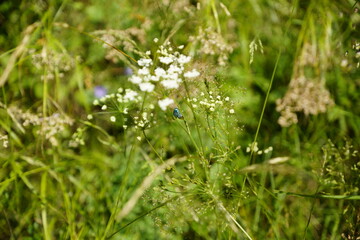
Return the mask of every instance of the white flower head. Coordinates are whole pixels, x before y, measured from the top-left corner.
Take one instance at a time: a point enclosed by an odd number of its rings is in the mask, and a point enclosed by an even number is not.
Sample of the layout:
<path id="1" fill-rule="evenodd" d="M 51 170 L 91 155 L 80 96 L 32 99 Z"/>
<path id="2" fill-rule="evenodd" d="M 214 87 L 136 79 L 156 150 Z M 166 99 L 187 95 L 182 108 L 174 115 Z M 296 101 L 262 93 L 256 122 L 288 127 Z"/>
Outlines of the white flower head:
<path id="1" fill-rule="evenodd" d="M 144 82 L 146 83 L 140 83 L 139 86 L 141 91 L 146 92 L 152 92 L 154 89 L 155 87 L 156 86 L 148 82 Z"/>
<path id="2" fill-rule="evenodd" d="M 184 70 L 175 64 L 171 64 L 168 69 L 167 72 L 170 73 L 180 73 Z"/>
<path id="3" fill-rule="evenodd" d="M 166 64 L 167 65 L 173 62 L 173 59 L 170 57 L 159 57 L 160 62 Z"/>
<path id="4" fill-rule="evenodd" d="M 175 89 L 179 87 L 179 81 L 177 80 L 165 80 L 160 83 L 167 89 Z"/>
<path id="5" fill-rule="evenodd" d="M 162 76 L 166 75 L 166 72 L 163 68 L 159 67 L 154 70 L 156 71 L 154 71 L 156 76 L 162 77 Z"/>
<path id="6" fill-rule="evenodd" d="M 149 80 L 154 81 L 159 81 L 160 79 L 160 77 L 155 75 L 152 75 Z"/>
<path id="7" fill-rule="evenodd" d="M 148 68 L 144 67 L 138 70 L 138 74 L 142 75 L 146 75 L 150 74 L 150 72 Z"/>
<path id="8" fill-rule="evenodd" d="M 150 67 L 148 66 L 152 65 L 152 59 L 146 58 L 142 58 L 137 61 L 137 62 L 139 66 L 146 67 Z"/>
<path id="9" fill-rule="evenodd" d="M 128 80 L 134 84 L 139 84 L 143 81 L 142 80 L 139 76 L 135 75 L 134 75 Z"/>
<path id="10" fill-rule="evenodd" d="M 116 117 L 115 116 L 111 116 L 110 119 L 111 122 L 115 122 L 116 121 Z"/>
<path id="11" fill-rule="evenodd" d="M 189 71 L 184 74 L 184 77 L 191 78 L 197 77 L 201 74 L 196 70 L 194 69 L 191 71 Z"/>
<path id="12" fill-rule="evenodd" d="M 134 101 L 136 96 L 138 95 L 138 93 L 130 89 L 126 89 L 126 94 L 124 95 L 124 99 L 132 101 Z"/>
<path id="13" fill-rule="evenodd" d="M 160 100 L 158 101 L 159 107 L 164 111 L 166 111 L 167 106 L 169 106 L 169 105 L 174 103 L 174 100 L 169 98 L 164 98 L 166 99 Z"/>
<path id="14" fill-rule="evenodd" d="M 191 58 L 192 57 L 188 56 L 181 54 L 178 59 L 178 61 L 180 64 L 184 64 L 190 62 Z"/>

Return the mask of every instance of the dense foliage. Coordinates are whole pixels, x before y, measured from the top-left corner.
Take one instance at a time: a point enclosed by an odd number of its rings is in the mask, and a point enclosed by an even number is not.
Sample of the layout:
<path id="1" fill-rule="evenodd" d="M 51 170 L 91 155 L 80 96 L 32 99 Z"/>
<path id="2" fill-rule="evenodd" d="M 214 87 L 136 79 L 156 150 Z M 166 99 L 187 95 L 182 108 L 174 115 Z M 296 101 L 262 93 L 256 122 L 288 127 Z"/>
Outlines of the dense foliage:
<path id="1" fill-rule="evenodd" d="M 103 1 L 18 0 L 0 2 L 0 239 L 360 239 L 360 74 L 360 18 L 358 0 L 281 0 L 277 1 L 263 0 L 236 1 L 232 0 L 125 0 Z"/>

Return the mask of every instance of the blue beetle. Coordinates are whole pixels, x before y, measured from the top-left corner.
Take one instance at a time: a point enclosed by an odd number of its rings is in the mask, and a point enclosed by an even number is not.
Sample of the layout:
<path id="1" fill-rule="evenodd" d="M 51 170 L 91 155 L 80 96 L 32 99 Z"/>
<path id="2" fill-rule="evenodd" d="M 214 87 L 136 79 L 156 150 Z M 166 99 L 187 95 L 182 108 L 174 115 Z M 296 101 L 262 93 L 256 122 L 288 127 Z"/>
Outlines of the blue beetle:
<path id="1" fill-rule="evenodd" d="M 184 118 L 182 114 L 181 114 L 179 109 L 177 108 L 175 108 L 173 112 L 173 116 L 179 119 L 183 119 Z"/>

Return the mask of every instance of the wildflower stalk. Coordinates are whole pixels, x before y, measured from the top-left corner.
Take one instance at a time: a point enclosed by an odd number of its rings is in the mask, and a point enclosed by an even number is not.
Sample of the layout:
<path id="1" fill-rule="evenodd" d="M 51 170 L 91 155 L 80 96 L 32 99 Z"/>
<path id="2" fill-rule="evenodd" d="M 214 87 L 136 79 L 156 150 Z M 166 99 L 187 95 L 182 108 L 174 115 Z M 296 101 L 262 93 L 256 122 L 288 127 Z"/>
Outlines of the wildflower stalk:
<path id="1" fill-rule="evenodd" d="M 206 118 L 206 120 L 210 134 L 213 140 L 215 140 L 215 137 L 212 131 L 212 127 L 209 120 L 209 116 L 207 113 Z"/>
<path id="2" fill-rule="evenodd" d="M 194 110 L 192 105 L 190 104 L 187 105 L 190 107 L 190 108 L 194 117 L 195 126 L 197 131 L 201 147 L 202 152 L 198 152 L 200 153 L 200 156 L 204 156 L 204 149 L 202 140 L 198 124 L 198 121 Z M 186 92 L 187 97 L 189 100 L 190 96 L 188 87 L 187 82 L 186 80 L 183 80 Z M 188 126 L 187 127 L 188 129 Z M 190 134 L 190 131 L 189 132 Z"/>
<path id="3" fill-rule="evenodd" d="M 254 144 L 256 143 L 260 128 L 264 114 L 265 110 L 268 100 L 272 86 L 275 75 L 279 61 L 282 52 L 280 48 L 277 57 L 275 64 L 270 82 L 268 88 L 266 96 L 264 102 L 262 110 L 258 124 L 254 139 L 252 144 L 250 158 L 250 163 L 251 165 L 254 161 Z"/>
<path id="4" fill-rule="evenodd" d="M 209 193 L 215 202 L 218 208 L 223 212 L 231 227 L 235 233 L 239 233 L 238 229 L 236 228 L 239 228 L 248 239 L 252 240 L 252 238 L 250 236 L 242 226 L 238 222 L 228 211 L 224 206 L 222 202 L 210 191 Z M 234 225 L 235 223 L 235 227 Z"/>
<path id="5" fill-rule="evenodd" d="M 142 131 L 144 137 L 148 144 L 157 156 L 161 161 L 163 163 L 164 163 L 163 158 L 161 156 L 151 143 L 148 138 L 146 134 L 144 128 Z"/>
<path id="6" fill-rule="evenodd" d="M 211 139 L 212 139 L 214 143 L 217 147 L 219 149 L 223 152 L 223 147 L 220 143 L 218 137 L 216 129 L 216 123 L 214 118 L 211 125 L 211 123 L 209 119 L 209 115 L 207 113 L 206 119 L 208 128 L 210 133 Z M 221 125 L 220 123 L 219 125 Z M 217 152 L 216 153 L 217 155 Z"/>
<path id="7" fill-rule="evenodd" d="M 147 92 L 144 92 L 143 103 L 142 101 L 141 109 L 141 113 L 143 111 L 145 103 L 145 100 L 147 96 Z"/>
<path id="8" fill-rule="evenodd" d="M 264 114 L 266 106 L 270 93 L 275 75 L 280 58 L 282 53 L 283 48 L 282 45 L 279 49 L 272 75 L 268 88 L 264 102 L 262 110 L 258 124 L 256 132 L 253 143 L 254 144 L 257 140 L 258 135 L 262 121 Z M 295 7 L 296 6 L 298 5 L 298 0 L 296 0 L 293 6 L 290 17 L 287 22 L 284 34 L 284 39 L 287 35 L 287 33 L 289 29 L 293 18 Z M 254 149 L 252 146 L 251 150 L 250 159 L 249 163 L 252 164 L 255 158 L 254 157 Z"/>
<path id="9" fill-rule="evenodd" d="M 219 19 L 217 11 L 215 4 L 215 1 L 213 0 L 211 2 L 211 6 L 214 16 L 216 24 L 217 30 L 218 33 L 221 34 L 221 30 L 220 26 Z"/>
<path id="10" fill-rule="evenodd" d="M 47 109 L 46 111 L 47 107 L 47 94 L 48 90 L 47 77 L 47 71 L 45 67 L 44 72 L 43 89 L 43 117 L 45 118 L 47 115 Z"/>

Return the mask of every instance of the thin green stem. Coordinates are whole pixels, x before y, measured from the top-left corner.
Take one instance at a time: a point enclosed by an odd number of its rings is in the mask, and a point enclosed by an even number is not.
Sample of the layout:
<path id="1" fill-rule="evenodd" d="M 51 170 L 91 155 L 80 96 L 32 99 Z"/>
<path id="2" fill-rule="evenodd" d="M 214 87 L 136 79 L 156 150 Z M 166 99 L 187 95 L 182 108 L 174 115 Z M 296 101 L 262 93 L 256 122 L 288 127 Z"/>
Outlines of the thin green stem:
<path id="1" fill-rule="evenodd" d="M 164 162 L 164 161 L 162 157 L 154 147 L 149 140 L 146 134 L 144 129 L 143 128 L 142 132 L 144 136 L 144 137 L 148 144 L 151 148 L 153 151 L 161 161 L 163 164 Z"/>
<path id="2" fill-rule="evenodd" d="M 280 47 L 278 52 L 275 64 L 270 81 L 264 102 L 260 117 L 255 135 L 252 145 L 249 164 L 250 163 L 251 165 L 254 161 L 254 150 L 253 145 L 257 140 L 261 125 L 264 114 L 269 97 L 272 87 L 273 82 L 275 77 L 275 75 L 278 65 L 283 49 L 283 47 Z M 292 9 L 291 15 L 286 24 L 286 26 L 284 35 L 284 39 L 286 38 L 288 30 L 289 30 L 294 13 L 295 9 L 295 5 L 296 7 L 297 5 L 298 0 L 295 0 L 295 2 Z"/>
<path id="3" fill-rule="evenodd" d="M 251 145 L 250 164 L 252 164 L 254 160 L 254 144 L 256 143 L 261 125 L 266 107 L 271 90 L 273 82 L 278 65 L 280 58 L 282 50 L 281 52 L 281 48 L 278 53 L 277 58 L 275 64 L 270 82 L 264 102 L 260 117 L 255 135 L 253 142 Z"/>

